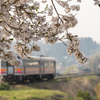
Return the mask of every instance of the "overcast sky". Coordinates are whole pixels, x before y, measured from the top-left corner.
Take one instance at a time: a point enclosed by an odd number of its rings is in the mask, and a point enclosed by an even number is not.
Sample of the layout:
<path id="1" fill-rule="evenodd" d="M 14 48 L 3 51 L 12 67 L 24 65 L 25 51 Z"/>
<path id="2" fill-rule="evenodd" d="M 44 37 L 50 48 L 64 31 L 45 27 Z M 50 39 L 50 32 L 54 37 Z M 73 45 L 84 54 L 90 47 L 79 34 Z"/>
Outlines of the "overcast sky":
<path id="1" fill-rule="evenodd" d="M 69 30 L 69 32 L 73 33 L 74 34 L 79 36 L 80 37 L 90 37 L 95 41 L 99 43 L 100 43 L 100 8 L 98 6 L 94 5 L 94 0 L 82 0 L 82 2 L 78 4 L 80 4 L 80 10 L 81 11 L 77 12 L 76 18 L 78 19 L 78 23 L 77 26 Z M 62 13 L 63 12 L 61 8 L 60 10 L 60 7 L 56 5 L 58 12 Z M 51 0 L 47 1 L 50 3 Z M 76 1 L 78 0 L 74 0 L 72 1 Z"/>
<path id="2" fill-rule="evenodd" d="M 81 8 L 77 15 L 78 22 L 77 26 L 70 30 L 70 32 L 71 32 L 78 35 L 80 37 L 89 37 L 93 38 L 93 40 L 99 43 L 100 43 L 100 8 L 99 7 L 94 5 L 94 0 L 82 0 L 81 7 Z"/>

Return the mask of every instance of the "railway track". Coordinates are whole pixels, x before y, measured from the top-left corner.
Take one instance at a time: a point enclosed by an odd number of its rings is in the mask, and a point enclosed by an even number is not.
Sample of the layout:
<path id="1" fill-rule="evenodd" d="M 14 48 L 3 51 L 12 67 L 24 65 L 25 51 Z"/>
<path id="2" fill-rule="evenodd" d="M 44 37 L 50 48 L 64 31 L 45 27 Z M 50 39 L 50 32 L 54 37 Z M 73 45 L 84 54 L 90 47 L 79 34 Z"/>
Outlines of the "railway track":
<path id="1" fill-rule="evenodd" d="M 94 76 L 92 75 L 100 76 L 100 75 L 96 74 L 88 74 L 86 75 L 73 75 L 61 76 L 57 76 L 53 79 L 57 80 L 55 79 L 61 79 L 74 78 L 87 76 Z M 28 80 L 24 82 L 19 83 L 15 82 L 7 82 L 11 85 L 24 84 L 28 84 L 36 82 L 46 82 L 50 80 L 46 79 L 43 79 L 45 80 L 35 81 L 31 82 Z"/>
<path id="2" fill-rule="evenodd" d="M 73 75 L 61 76 L 57 76 L 53 79 L 58 79 L 71 78 L 82 77 L 87 76 L 91 76 L 95 75 L 100 76 L 100 75 L 96 74 L 89 74 L 85 75 Z"/>

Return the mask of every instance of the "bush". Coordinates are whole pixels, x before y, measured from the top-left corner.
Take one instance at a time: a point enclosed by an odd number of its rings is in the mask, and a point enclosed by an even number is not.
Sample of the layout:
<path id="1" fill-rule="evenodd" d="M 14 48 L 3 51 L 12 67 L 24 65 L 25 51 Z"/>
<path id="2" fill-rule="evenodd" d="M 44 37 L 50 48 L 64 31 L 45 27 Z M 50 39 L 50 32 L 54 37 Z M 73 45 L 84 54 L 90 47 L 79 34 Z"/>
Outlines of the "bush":
<path id="1" fill-rule="evenodd" d="M 1 83 L 0 84 L 0 90 L 9 90 L 10 89 L 10 85 L 7 83 L 3 83 L 5 82 Z"/>
<path id="2" fill-rule="evenodd" d="M 77 96 L 78 97 L 82 98 L 84 100 L 92 100 L 92 98 L 89 92 L 84 92 L 78 91 Z"/>

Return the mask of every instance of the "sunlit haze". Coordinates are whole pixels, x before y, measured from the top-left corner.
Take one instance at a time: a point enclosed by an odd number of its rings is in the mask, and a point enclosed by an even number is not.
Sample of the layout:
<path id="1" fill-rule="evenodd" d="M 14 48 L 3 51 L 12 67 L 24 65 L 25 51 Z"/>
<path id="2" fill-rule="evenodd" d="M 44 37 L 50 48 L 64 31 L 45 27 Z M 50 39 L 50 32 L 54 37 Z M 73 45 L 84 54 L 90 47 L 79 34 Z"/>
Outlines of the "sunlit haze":
<path id="1" fill-rule="evenodd" d="M 90 37 L 94 40 L 92 41 L 97 41 L 95 42 L 100 43 L 100 37 L 99 39 L 100 35 L 99 36 L 100 32 L 100 28 L 99 30 L 100 26 L 100 7 L 99 7 L 96 5 L 94 5 L 94 0 L 82 0 L 82 2 L 78 4 L 80 4 L 80 11 L 75 13 L 77 14 L 76 17 L 78 19 L 78 23 L 77 26 L 69 30 L 70 33 L 71 31 L 71 33 L 79 36 L 80 37 Z M 56 6 L 59 13 L 62 14 L 60 13 L 64 14 L 63 11 L 64 10 L 59 7 L 61 6 L 56 5 L 56 2 L 54 2 Z M 51 1 L 48 1 L 49 4 L 51 4 Z M 72 2 L 76 1 L 78 0 L 74 0 Z M 76 5 L 76 2 L 75 3 Z"/>
<path id="2" fill-rule="evenodd" d="M 94 1 L 92 0 L 82 0 L 81 7 L 81 8 L 77 15 L 78 22 L 77 26 L 70 30 L 70 32 L 73 32 L 71 33 L 76 34 L 80 37 L 89 37 L 93 38 L 93 40 L 99 43 L 100 43 L 100 28 L 99 30 L 100 26 L 100 8 L 98 6 L 94 6 Z"/>

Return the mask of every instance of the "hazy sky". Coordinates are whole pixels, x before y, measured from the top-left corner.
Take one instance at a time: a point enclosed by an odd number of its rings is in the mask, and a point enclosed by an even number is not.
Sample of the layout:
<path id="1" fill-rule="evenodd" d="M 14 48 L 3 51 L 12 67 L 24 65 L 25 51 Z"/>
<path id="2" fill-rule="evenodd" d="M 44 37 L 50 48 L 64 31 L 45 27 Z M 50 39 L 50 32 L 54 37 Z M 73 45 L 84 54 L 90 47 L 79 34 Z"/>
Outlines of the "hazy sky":
<path id="1" fill-rule="evenodd" d="M 79 12 L 75 12 L 77 13 L 76 18 L 78 19 L 78 23 L 77 26 L 69 30 L 69 32 L 73 33 L 74 34 L 79 36 L 80 37 L 90 37 L 95 41 L 99 43 L 100 43 L 100 8 L 96 5 L 94 5 L 94 0 L 82 0 L 82 2 L 78 4 L 80 4 L 80 10 Z M 56 5 L 58 11 L 58 12 L 62 13 L 63 11 L 64 10 L 60 9 L 60 7 Z M 52 0 L 47 1 L 50 3 L 51 1 Z M 72 1 L 76 1 L 78 0 L 74 0 Z M 56 4 L 56 2 L 54 3 Z"/>
<path id="2" fill-rule="evenodd" d="M 70 30 L 70 32 L 71 32 L 78 35 L 80 37 L 89 37 L 93 38 L 93 40 L 99 43 L 100 43 L 100 8 L 99 7 L 94 5 L 94 0 L 82 0 L 81 7 L 80 11 L 77 13 L 77 15 L 78 23 L 76 27 Z"/>

